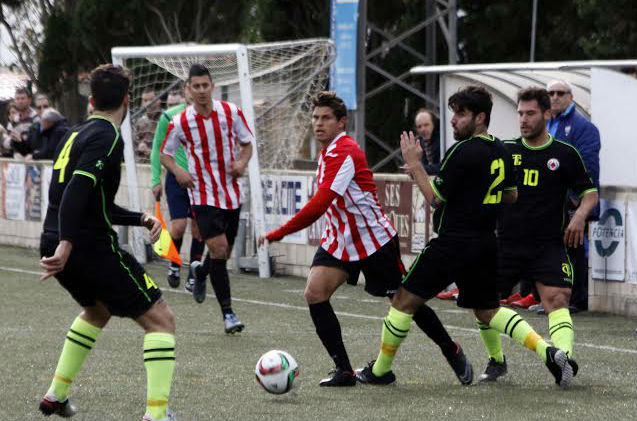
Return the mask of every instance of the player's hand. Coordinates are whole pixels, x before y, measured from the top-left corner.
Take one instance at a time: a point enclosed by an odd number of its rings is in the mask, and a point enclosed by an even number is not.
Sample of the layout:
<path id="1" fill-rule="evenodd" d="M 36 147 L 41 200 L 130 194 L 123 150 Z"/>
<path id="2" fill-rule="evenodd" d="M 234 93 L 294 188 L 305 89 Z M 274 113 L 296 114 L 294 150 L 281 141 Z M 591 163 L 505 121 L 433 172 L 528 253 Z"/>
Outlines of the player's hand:
<path id="1" fill-rule="evenodd" d="M 190 188 L 194 187 L 194 181 L 192 177 L 189 172 L 186 171 L 181 168 L 178 168 L 176 173 L 174 174 L 177 181 L 179 185 L 183 188 Z"/>
<path id="2" fill-rule="evenodd" d="M 162 188 L 161 183 L 160 183 L 153 187 L 152 188 L 152 193 L 156 201 L 160 201 L 162 194 Z"/>
<path id="3" fill-rule="evenodd" d="M 257 242 L 258 247 L 261 247 L 267 240 L 265 235 L 260 235 Z"/>
<path id="4" fill-rule="evenodd" d="M 151 215 L 147 214 L 143 214 L 142 219 L 142 225 L 147 228 L 150 232 L 150 239 L 151 243 L 155 243 L 159 238 L 162 229 L 161 222 L 155 217 Z"/>
<path id="5" fill-rule="evenodd" d="M 564 242 L 567 247 L 575 248 L 583 244 L 584 240 L 584 232 L 586 223 L 585 218 L 581 216 L 576 212 L 573 216 L 568 225 L 565 231 L 564 238 Z"/>
<path id="6" fill-rule="evenodd" d="M 40 266 L 44 269 L 45 273 L 41 275 L 40 279 L 44 280 L 63 270 L 72 250 L 72 243 L 66 240 L 62 240 L 57 246 L 53 256 L 47 257 L 43 257 L 40 262 Z"/>
<path id="7" fill-rule="evenodd" d="M 423 151 L 420 143 L 416 140 L 414 135 L 412 131 L 408 132 L 403 131 L 401 135 L 401 143 L 400 141 L 402 155 L 406 165 L 408 171 L 412 168 L 420 164 L 422 159 Z"/>
<path id="8" fill-rule="evenodd" d="M 231 164 L 231 169 L 230 173 L 234 178 L 238 178 L 244 175 L 246 168 L 246 164 L 239 160 L 235 161 Z"/>

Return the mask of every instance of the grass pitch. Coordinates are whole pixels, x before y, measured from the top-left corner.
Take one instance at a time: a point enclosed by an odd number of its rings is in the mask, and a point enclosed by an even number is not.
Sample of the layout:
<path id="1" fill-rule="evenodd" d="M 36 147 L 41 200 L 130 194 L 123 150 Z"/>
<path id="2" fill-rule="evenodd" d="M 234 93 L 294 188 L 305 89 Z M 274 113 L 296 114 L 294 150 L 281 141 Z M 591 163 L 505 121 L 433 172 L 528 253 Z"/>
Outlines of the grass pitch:
<path id="1" fill-rule="evenodd" d="M 217 301 L 211 296 L 200 306 L 182 289 L 170 291 L 165 280 L 165 265 L 154 263 L 146 266 L 177 316 L 177 362 L 170 406 L 181 420 L 423 420 L 486 419 L 501 420 L 634 420 L 637 413 L 637 348 L 634 319 L 591 313 L 573 315 L 577 342 L 574 352 L 581 369 L 571 390 L 561 391 L 535 354 L 503 338 L 510 373 L 495 384 L 461 387 L 437 348 L 415 325 L 398 353 L 394 369 L 399 380 L 392 386 L 380 387 L 360 385 L 345 389 L 319 388 L 318 382 L 333 366 L 316 335 L 302 296 L 304 280 L 287 276 L 264 281 L 252 275 L 231 275 L 234 309 L 248 328 L 238 336 L 225 336 Z M 33 250 L 2 246 L 0 250 L 0 330 L 2 338 L 0 421 L 44 419 L 36 409 L 40 398 L 46 392 L 68 327 L 80 309 L 55 280 L 38 281 L 38 254 Z M 73 385 L 71 396 L 79 411 L 76 420 L 141 420 L 144 410 L 146 380 L 142 353 L 143 331 L 129 320 L 114 318 L 104 331 Z M 377 356 L 382 318 L 386 314 L 388 302 L 366 295 L 360 286 L 341 288 L 332 301 L 341 321 L 345 341 L 353 364 L 358 367 Z M 275 348 L 287 350 L 297 359 L 301 371 L 296 388 L 286 396 L 267 395 L 254 381 L 254 367 L 260 354 Z M 484 368 L 487 358 L 471 316 L 450 302 L 431 301 L 453 337 L 461 342 L 478 375 Z M 547 338 L 547 318 L 521 310 L 522 315 Z"/>

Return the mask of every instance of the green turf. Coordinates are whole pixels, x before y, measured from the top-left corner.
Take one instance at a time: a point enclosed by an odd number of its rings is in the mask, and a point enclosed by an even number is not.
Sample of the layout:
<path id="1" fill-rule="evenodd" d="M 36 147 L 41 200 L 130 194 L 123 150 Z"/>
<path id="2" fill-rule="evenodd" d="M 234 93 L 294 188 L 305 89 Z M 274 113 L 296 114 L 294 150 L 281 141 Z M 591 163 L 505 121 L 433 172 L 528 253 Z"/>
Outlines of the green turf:
<path id="1" fill-rule="evenodd" d="M 430 419 L 603 420 L 635 419 L 637 412 L 637 349 L 634 332 L 635 322 L 625 317 L 586 313 L 574 315 L 577 336 L 576 355 L 581 370 L 571 390 L 561 391 L 534 354 L 503 338 L 510 373 L 496 384 L 461 387 L 439 352 L 415 325 L 398 353 L 394 369 L 399 381 L 388 387 L 361 386 L 339 390 L 319 388 L 317 383 L 331 368 L 331 363 L 317 338 L 302 297 L 303 279 L 288 277 L 264 280 L 248 275 L 231 275 L 235 309 L 248 328 L 241 335 L 225 336 L 216 300 L 210 296 L 203 305 L 197 305 L 188 294 L 173 292 L 164 293 L 177 318 L 177 362 L 171 405 L 181 420 L 418 420 Z M 80 309 L 55 280 L 40 282 L 35 274 L 11 272 L 0 268 L 0 330 L 2 337 L 0 420 L 42 419 L 35 407 L 47 389 L 67 330 Z M 113 319 L 98 341 L 72 388 L 72 397 L 79 410 L 78 420 L 142 420 L 145 396 L 145 373 L 142 360 L 142 331 L 130 320 Z M 381 325 L 388 304 L 365 294 L 361 287 L 343 287 L 331 302 L 340 315 L 344 338 L 354 366 L 360 366 L 377 355 Z M 254 381 L 254 366 L 261 353 L 276 348 L 287 350 L 298 360 L 300 371 L 297 388 L 283 397 L 266 394 Z M 460 341 L 478 373 L 485 367 L 486 357 L 471 317 L 452 303 L 435 300 L 431 302 L 454 337 Z M 39 271 L 36 251 L 13 247 L 0 247 L 0 267 Z M 547 318 L 522 311 L 522 315 L 542 334 L 547 336 Z M 150 264 L 147 269 L 161 287 L 166 287 L 164 265 Z"/>

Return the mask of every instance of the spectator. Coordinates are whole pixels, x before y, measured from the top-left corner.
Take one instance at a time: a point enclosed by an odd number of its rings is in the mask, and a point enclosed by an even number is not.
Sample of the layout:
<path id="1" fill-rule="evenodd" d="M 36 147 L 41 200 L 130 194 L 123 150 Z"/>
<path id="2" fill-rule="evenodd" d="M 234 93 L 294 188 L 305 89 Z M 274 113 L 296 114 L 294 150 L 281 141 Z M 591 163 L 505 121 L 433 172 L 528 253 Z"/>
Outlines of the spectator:
<path id="1" fill-rule="evenodd" d="M 0 125 L 0 156 L 5 157 L 13 157 L 12 138 L 11 133 L 14 129 L 14 127 L 19 121 L 19 112 L 14 102 L 10 102 L 7 107 L 7 123 L 5 127 Z"/>
<path id="2" fill-rule="evenodd" d="M 173 90 L 169 92 L 166 102 L 166 109 L 168 109 L 181 104 L 185 104 L 185 99 L 183 95 L 183 90 Z"/>
<path id="3" fill-rule="evenodd" d="M 38 94 L 35 98 L 35 106 L 36 112 L 39 117 L 41 117 L 43 112 L 47 109 L 51 107 L 50 106 L 49 100 L 47 96 L 43 94 Z"/>
<path id="4" fill-rule="evenodd" d="M 600 141 L 600 135 L 597 127 L 576 110 L 576 104 L 573 99 L 572 88 L 568 82 L 561 80 L 555 80 L 547 83 L 547 90 L 551 99 L 551 108 L 552 118 L 547 124 L 547 128 L 551 135 L 572 145 L 579 151 L 588 172 L 595 186 L 599 189 L 599 179 L 600 167 L 599 163 Z M 586 230 L 584 247 L 569 248 L 569 255 L 573 263 L 575 276 L 570 306 L 571 312 L 588 310 L 588 231 Z M 572 213 L 579 203 L 579 198 L 572 194 L 569 206 L 569 212 Z M 599 204 L 591 213 L 588 220 L 596 220 L 599 216 Z"/>
<path id="5" fill-rule="evenodd" d="M 145 110 L 145 114 L 138 119 L 135 123 L 135 131 L 136 135 L 135 150 L 138 157 L 147 160 L 149 160 L 152 149 L 153 140 L 157 123 L 161 115 L 161 102 L 153 90 L 146 90 L 142 93 L 141 102 L 141 107 Z"/>
<path id="6" fill-rule="evenodd" d="M 434 175 L 439 173 L 440 169 L 440 148 L 439 125 L 436 117 L 433 112 L 425 108 L 420 108 L 415 117 L 415 127 L 418 135 L 417 138 L 420 143 L 423 150 L 422 161 L 424 168 L 429 175 Z"/>
<path id="7" fill-rule="evenodd" d="M 28 133 L 34 121 L 37 121 L 37 112 L 31 107 L 32 99 L 30 93 L 26 88 L 18 88 L 15 93 L 15 103 L 18 113 L 18 117 L 12 128 L 11 135 L 13 142 L 18 142 L 27 141 Z"/>
<path id="8" fill-rule="evenodd" d="M 39 122 L 34 123 L 29 133 L 28 140 L 24 142 L 14 142 L 13 146 L 16 151 L 28 158 L 37 159 L 52 159 L 58 143 L 68 129 L 65 118 L 56 110 L 48 107 L 43 113 Z"/>
<path id="9" fill-rule="evenodd" d="M 33 159 L 46 159 L 51 160 L 60 141 L 64 136 L 68 130 L 68 126 L 65 117 L 56 110 L 49 107 L 46 111 L 44 111 L 41 117 L 40 125 L 41 131 L 39 135 L 39 144 L 33 149 Z"/>

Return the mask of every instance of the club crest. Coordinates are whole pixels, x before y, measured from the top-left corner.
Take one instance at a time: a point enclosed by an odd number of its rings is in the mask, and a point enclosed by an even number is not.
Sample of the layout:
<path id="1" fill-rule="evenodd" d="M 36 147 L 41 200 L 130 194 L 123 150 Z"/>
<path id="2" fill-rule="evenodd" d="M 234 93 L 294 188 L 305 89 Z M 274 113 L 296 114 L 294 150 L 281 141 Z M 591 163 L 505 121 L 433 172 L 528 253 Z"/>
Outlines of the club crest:
<path id="1" fill-rule="evenodd" d="M 559 160 L 555 158 L 552 158 L 548 160 L 547 165 L 548 169 L 552 171 L 554 171 L 558 169 L 560 165 Z"/>

